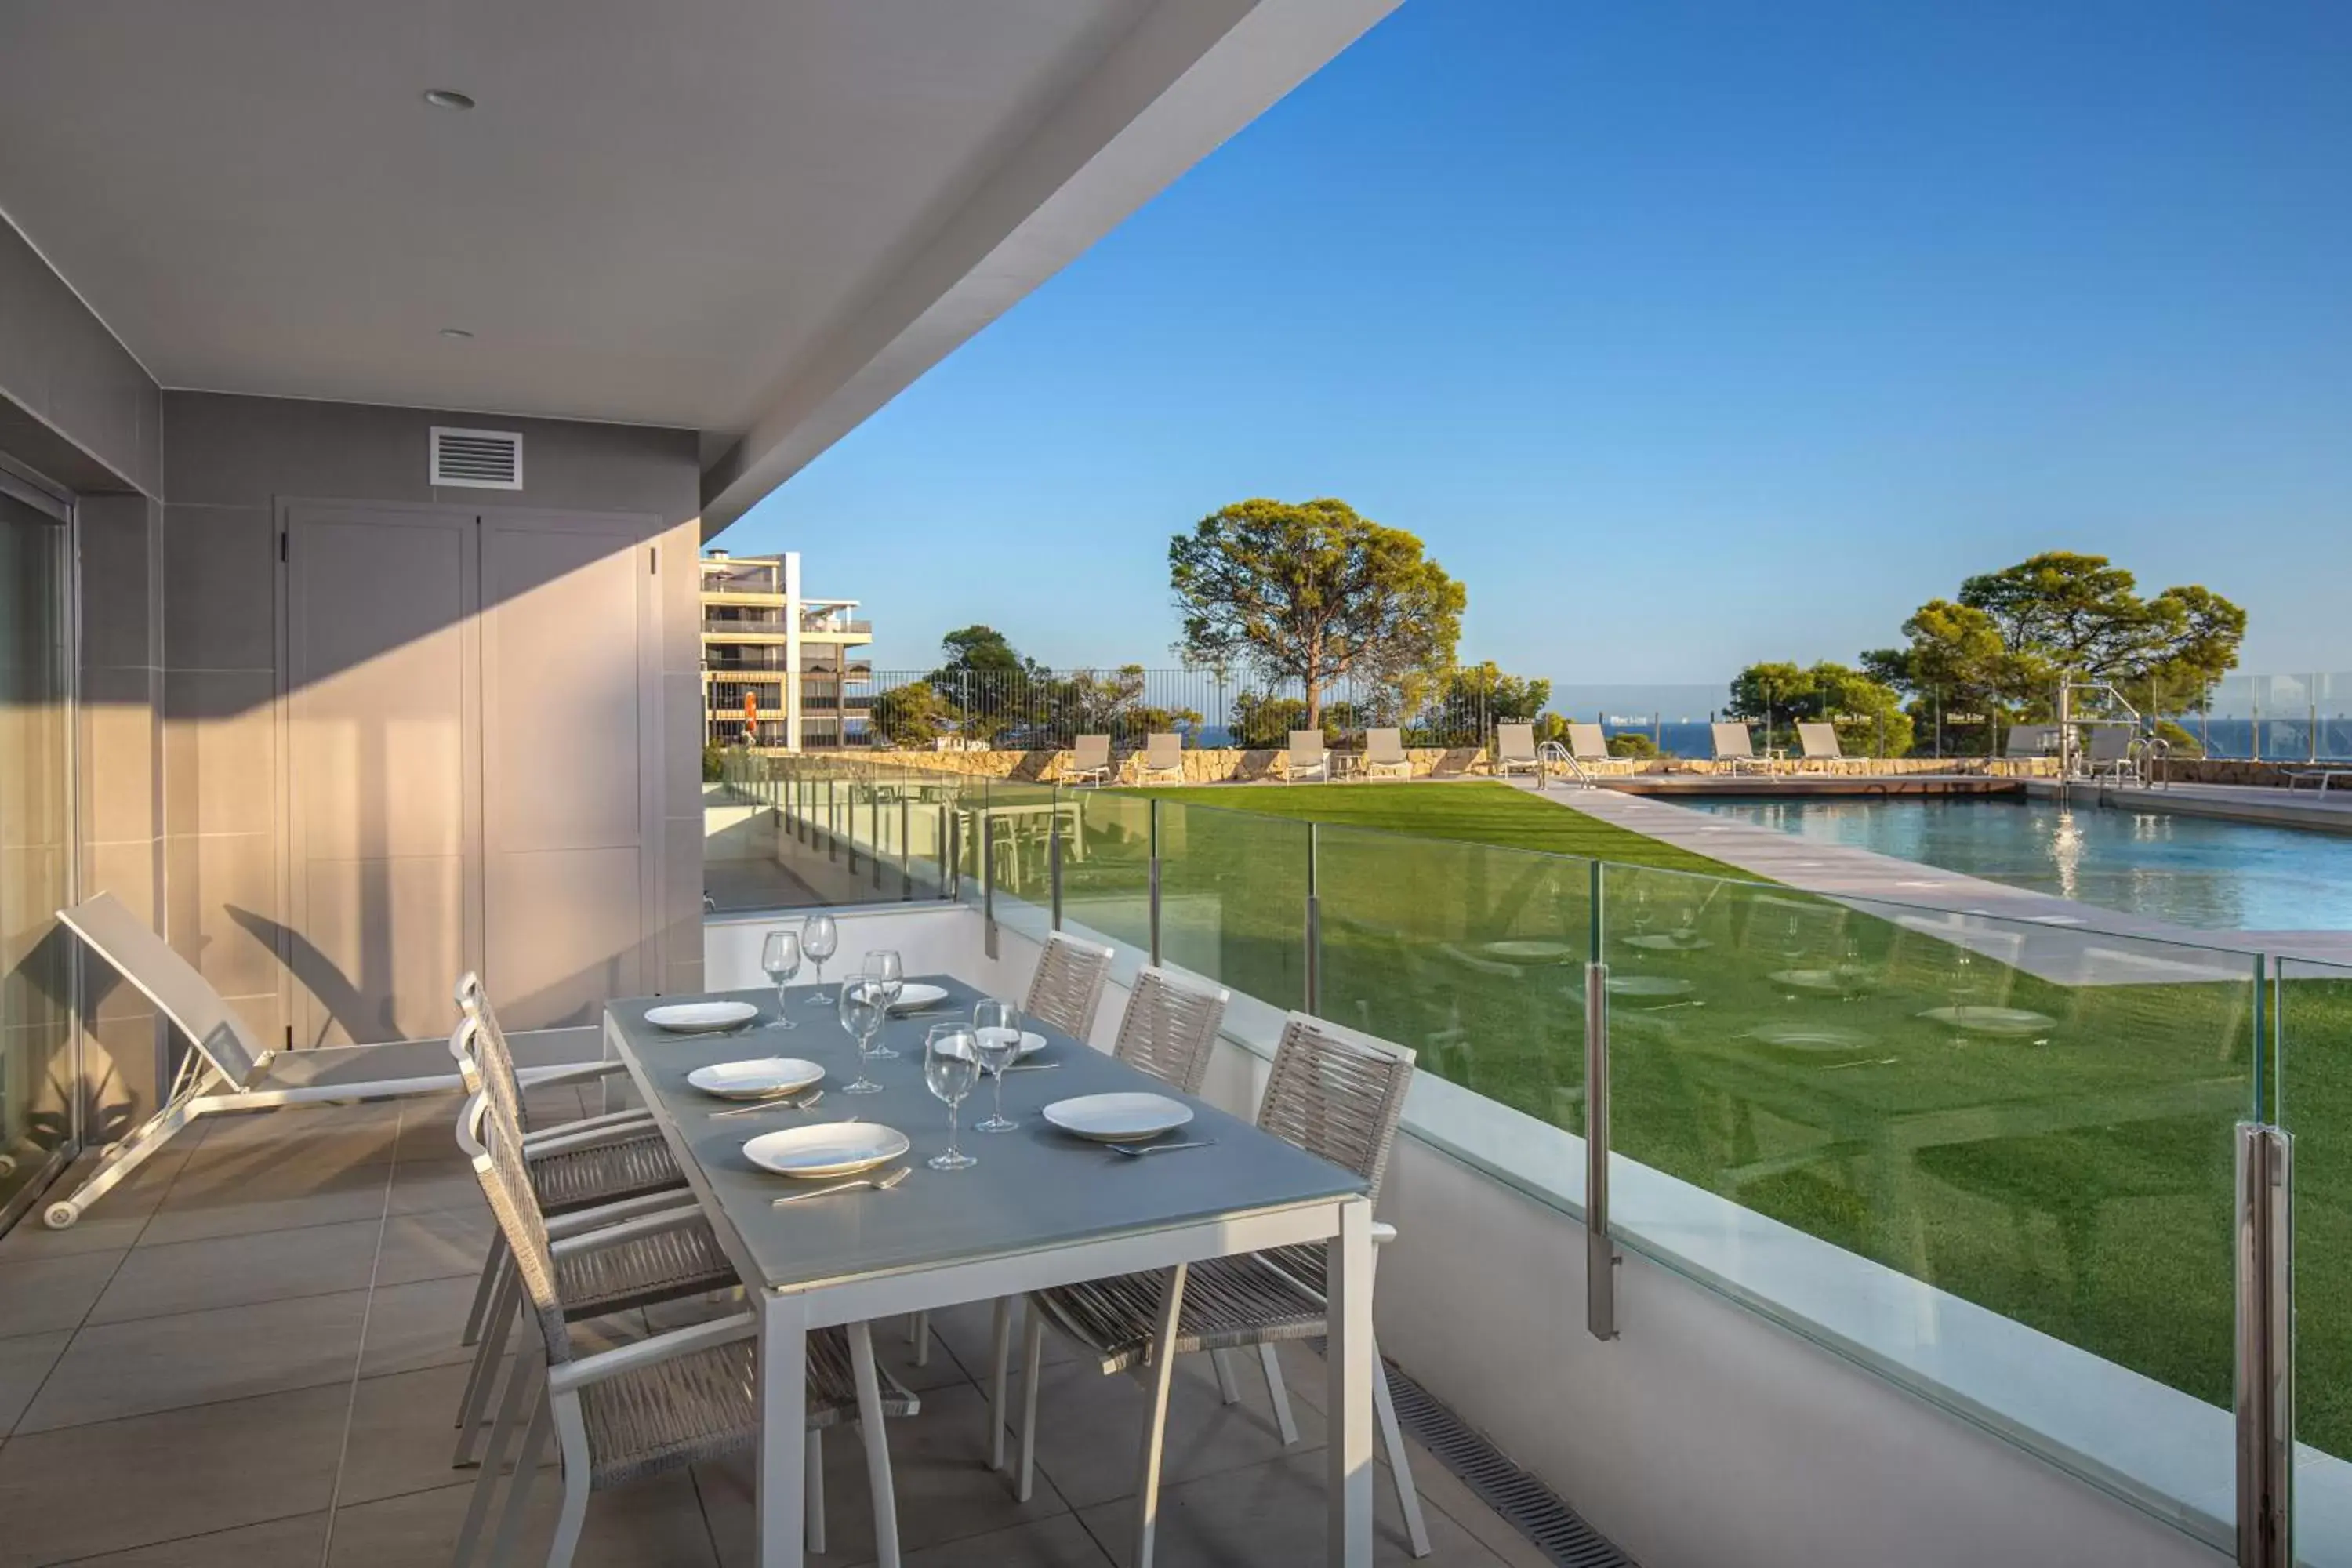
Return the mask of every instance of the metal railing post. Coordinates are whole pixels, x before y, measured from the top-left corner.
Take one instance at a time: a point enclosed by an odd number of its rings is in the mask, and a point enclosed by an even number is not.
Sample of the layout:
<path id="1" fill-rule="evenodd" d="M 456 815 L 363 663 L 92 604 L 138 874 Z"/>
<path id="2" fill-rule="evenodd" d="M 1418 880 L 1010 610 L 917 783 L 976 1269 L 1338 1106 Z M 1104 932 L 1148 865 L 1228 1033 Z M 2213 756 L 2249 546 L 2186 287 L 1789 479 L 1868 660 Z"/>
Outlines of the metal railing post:
<path id="1" fill-rule="evenodd" d="M 869 784 L 869 817 L 871 884 L 878 893 L 883 882 L 883 845 L 880 802 L 878 786 Z"/>
<path id="2" fill-rule="evenodd" d="M 1155 797 L 1149 801 L 1148 920 L 1150 961 L 1156 967 L 1161 963 L 1162 944 L 1162 911 L 1160 840 L 1160 801 Z"/>
<path id="3" fill-rule="evenodd" d="M 943 801 L 940 805 L 940 885 L 943 896 L 950 901 L 960 901 L 961 877 L 961 819 L 950 805 Z"/>
<path id="4" fill-rule="evenodd" d="M 998 929 L 993 912 L 994 879 L 994 848 L 997 825 L 993 812 L 983 809 L 982 814 L 981 851 L 985 955 L 991 959 L 998 957 Z"/>
<path id="5" fill-rule="evenodd" d="M 2292 1242 L 2292 1137 L 2283 1129 L 2262 1122 L 2244 1122 L 2236 1127 L 2236 1300 L 2237 1561 L 2242 1568 L 2293 1568 L 2294 1362 Z"/>
<path id="6" fill-rule="evenodd" d="M 1609 1215 L 1610 1092 L 1608 966 L 1603 958 L 1602 866 L 1595 860 L 1590 868 L 1590 954 L 1584 974 L 1584 1037 L 1586 1187 L 1585 1210 L 1588 1331 L 1604 1342 L 1618 1336 L 1613 1284 L 1619 1258 L 1611 1237 Z"/>
<path id="7" fill-rule="evenodd" d="M 1304 913 L 1304 1010 L 1311 1016 L 1320 1016 L 1320 979 L 1319 902 L 1318 879 L 1318 825 L 1311 820 L 1307 823 L 1306 893 Z"/>
<path id="8" fill-rule="evenodd" d="M 911 798 L 903 793 L 899 798 L 899 862 L 902 902 L 913 899 L 913 886 L 911 871 Z"/>
<path id="9" fill-rule="evenodd" d="M 1049 817 L 1049 870 L 1051 929 L 1058 932 L 1063 927 L 1064 883 L 1064 844 L 1057 802 Z"/>

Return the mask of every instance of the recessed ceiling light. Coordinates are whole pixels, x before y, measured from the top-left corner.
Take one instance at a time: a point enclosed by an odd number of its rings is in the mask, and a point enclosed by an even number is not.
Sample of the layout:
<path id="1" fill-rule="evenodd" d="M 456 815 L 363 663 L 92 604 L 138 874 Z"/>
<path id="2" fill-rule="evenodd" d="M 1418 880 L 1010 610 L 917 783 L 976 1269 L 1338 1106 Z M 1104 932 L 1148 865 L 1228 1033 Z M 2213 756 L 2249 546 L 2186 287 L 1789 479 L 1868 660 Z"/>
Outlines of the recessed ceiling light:
<path id="1" fill-rule="evenodd" d="M 476 107 L 476 100 L 463 92 L 446 89 L 427 89 L 423 95 L 425 101 L 436 108 L 457 110 L 467 110 Z"/>
<path id="2" fill-rule="evenodd" d="M 446 327 L 440 330 L 439 335 L 444 339 L 455 341 L 464 341 L 473 339 L 475 335 L 471 331 L 456 327 Z"/>

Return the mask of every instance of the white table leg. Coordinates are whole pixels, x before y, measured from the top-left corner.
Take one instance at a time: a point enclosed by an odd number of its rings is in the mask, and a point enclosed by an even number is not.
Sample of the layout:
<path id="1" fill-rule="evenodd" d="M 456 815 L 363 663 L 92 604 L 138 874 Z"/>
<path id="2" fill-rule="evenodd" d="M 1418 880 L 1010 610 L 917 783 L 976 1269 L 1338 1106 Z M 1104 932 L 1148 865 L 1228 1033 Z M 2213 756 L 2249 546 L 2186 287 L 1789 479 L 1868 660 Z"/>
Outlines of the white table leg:
<path id="1" fill-rule="evenodd" d="M 857 1393 L 861 1435 L 866 1456 L 875 1523 L 878 1568 L 899 1568 L 899 1550 L 895 1509 L 895 1491 L 887 1447 L 887 1436 L 868 1323 L 859 1321 L 847 1327 Z"/>
<path id="2" fill-rule="evenodd" d="M 1328 1559 L 1334 1568 L 1371 1568 L 1374 1476 L 1371 1395 L 1372 1358 L 1370 1211 L 1369 1204 L 1359 1197 L 1339 1205 L 1339 1232 L 1328 1245 Z"/>
<path id="3" fill-rule="evenodd" d="M 758 1561 L 761 1568 L 803 1568 L 803 1553 L 806 1417 L 806 1335 L 804 1302 L 796 1295 L 762 1292 L 759 1301 L 760 1428 L 757 1484 Z"/>

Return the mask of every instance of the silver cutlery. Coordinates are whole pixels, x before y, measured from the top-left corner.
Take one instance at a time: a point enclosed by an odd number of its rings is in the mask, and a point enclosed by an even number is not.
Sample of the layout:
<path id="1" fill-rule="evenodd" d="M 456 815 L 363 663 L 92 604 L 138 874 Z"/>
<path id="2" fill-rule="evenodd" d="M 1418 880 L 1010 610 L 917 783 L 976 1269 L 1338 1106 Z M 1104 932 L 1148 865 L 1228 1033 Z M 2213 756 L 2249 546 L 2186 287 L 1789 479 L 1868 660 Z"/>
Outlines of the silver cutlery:
<path id="1" fill-rule="evenodd" d="M 900 1184 L 910 1174 L 910 1167 L 901 1165 L 879 1177 L 867 1176 L 832 1184 L 772 1199 L 772 1207 L 777 1207 L 815 1197 L 863 1188 L 886 1191 Z"/>
<path id="2" fill-rule="evenodd" d="M 1111 1143 L 1105 1145 L 1113 1152 L 1131 1159 L 1139 1159 L 1151 1154 L 1214 1146 L 1215 1139 L 1158 1144 L 1139 1145 Z"/>
<path id="3" fill-rule="evenodd" d="M 1037 1063 L 1016 1063 L 1008 1066 L 1002 1070 L 1007 1072 L 1016 1072 L 1049 1070 L 1061 1067 L 1060 1061 Z"/>
<path id="4" fill-rule="evenodd" d="M 801 1097 L 778 1096 L 739 1108 L 713 1112 L 709 1119 L 714 1120 L 751 1115 L 780 1109 L 808 1110 L 824 1098 L 824 1091 L 820 1088 Z"/>

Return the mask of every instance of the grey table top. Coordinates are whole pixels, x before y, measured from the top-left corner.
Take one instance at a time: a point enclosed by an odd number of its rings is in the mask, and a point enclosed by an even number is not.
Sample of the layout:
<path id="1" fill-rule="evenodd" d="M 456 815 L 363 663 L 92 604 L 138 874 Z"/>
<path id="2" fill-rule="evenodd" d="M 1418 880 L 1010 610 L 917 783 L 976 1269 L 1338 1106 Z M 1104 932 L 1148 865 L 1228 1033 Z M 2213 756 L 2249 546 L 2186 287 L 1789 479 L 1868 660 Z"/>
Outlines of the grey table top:
<path id="1" fill-rule="evenodd" d="M 839 1091 L 857 1072 L 855 1047 L 829 1006 L 810 1005 L 804 986 L 792 993 L 795 1029 L 697 1037 L 667 1033 L 644 1022 L 647 1008 L 695 998 L 666 997 L 615 1002 L 607 1009 L 621 1047 L 674 1144 L 685 1150 L 768 1289 L 786 1289 L 886 1271 L 943 1265 L 1362 1193 L 1362 1178 L 1197 1100 L 1179 1095 L 1125 1064 L 1031 1021 L 1052 1043 L 1029 1059 L 1062 1064 L 1051 1071 L 1013 1072 L 1004 1080 L 1004 1109 L 1022 1127 L 998 1135 L 971 1131 L 992 1100 L 986 1081 L 964 1105 L 961 1147 L 980 1163 L 958 1173 L 934 1172 L 923 1163 L 947 1145 L 947 1108 L 922 1085 L 920 1054 L 927 1027 L 955 1015 L 945 1011 L 890 1020 L 881 1038 L 901 1054 L 872 1068 L 886 1092 L 851 1097 Z M 814 1184 L 761 1171 L 742 1154 L 742 1144 L 765 1131 L 851 1118 L 891 1126 L 910 1138 L 909 1178 L 889 1192 L 857 1190 L 773 1209 L 771 1199 Z M 1172 1095 L 1192 1106 L 1195 1118 L 1179 1136 L 1216 1140 L 1216 1146 L 1135 1160 L 1051 1129 L 1039 1113 L 1045 1103 L 1078 1095 L 1133 1089 Z M 802 1057 L 825 1068 L 827 1095 L 815 1110 L 712 1120 L 731 1105 L 688 1086 L 686 1074 L 708 1063 L 771 1056 Z M 927 975 L 965 1016 L 982 993 L 947 975 Z M 761 990 L 716 994 L 761 1006 L 762 1023 L 775 1016 L 775 993 Z"/>

